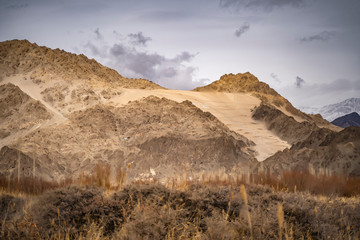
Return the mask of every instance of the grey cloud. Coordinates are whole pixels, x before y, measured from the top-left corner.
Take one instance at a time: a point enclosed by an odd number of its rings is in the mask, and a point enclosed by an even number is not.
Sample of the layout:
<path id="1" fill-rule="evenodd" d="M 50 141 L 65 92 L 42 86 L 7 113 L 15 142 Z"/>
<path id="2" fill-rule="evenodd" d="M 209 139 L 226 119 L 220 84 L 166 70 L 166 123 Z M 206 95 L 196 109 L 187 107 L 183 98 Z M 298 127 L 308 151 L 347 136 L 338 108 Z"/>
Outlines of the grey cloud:
<path id="1" fill-rule="evenodd" d="M 306 84 L 299 88 L 294 85 L 288 86 L 285 88 L 279 90 L 283 96 L 293 103 L 298 106 L 321 106 L 340 101 L 353 97 L 360 97 L 360 79 L 355 80 L 345 79 L 336 79 L 338 80 L 331 81 L 327 83 Z"/>
<path id="2" fill-rule="evenodd" d="M 122 35 L 115 30 L 112 31 L 114 32 L 112 32 L 115 37 L 116 35 L 116 38 L 120 38 L 121 40 L 122 36 Z"/>
<path id="3" fill-rule="evenodd" d="M 10 9 L 21 9 L 29 7 L 29 4 L 27 3 L 22 3 L 16 4 L 17 3 L 9 5 L 5 8 Z"/>
<path id="4" fill-rule="evenodd" d="M 144 78 L 151 80 L 156 81 L 156 80 L 158 73 L 157 69 L 166 59 L 162 56 L 156 53 L 152 54 L 149 54 L 145 52 L 131 52 L 126 55 L 127 59 L 123 59 L 121 58 L 117 60 L 119 61 L 117 62 L 121 64 L 122 63 L 118 60 L 123 61 L 125 60 L 127 63 L 125 67 L 126 67 L 134 72 L 134 73 L 139 74 Z"/>
<path id="5" fill-rule="evenodd" d="M 250 29 L 250 25 L 247 23 L 244 24 L 235 31 L 235 35 L 236 37 L 240 37 L 242 35 Z"/>
<path id="6" fill-rule="evenodd" d="M 158 11 L 153 11 L 152 10 L 144 12 L 138 17 L 142 20 L 151 20 L 163 22 L 166 21 L 174 21 L 186 19 L 189 19 L 191 16 L 188 11 L 166 11 L 162 10 Z"/>
<path id="7" fill-rule="evenodd" d="M 299 82 L 301 87 L 302 86 L 303 91 L 301 91 L 305 94 L 311 94 L 309 95 L 318 94 L 323 94 L 325 93 L 335 95 L 340 92 L 358 92 L 360 95 L 360 79 L 358 80 L 342 79 L 337 79 L 333 81 L 327 83 L 315 84 L 310 84 L 304 85 L 305 81 L 299 77 L 296 78 L 295 86 L 298 87 Z"/>
<path id="8" fill-rule="evenodd" d="M 110 49 L 110 53 L 114 56 L 118 56 L 126 54 L 126 50 L 124 46 L 121 44 L 114 44 L 112 48 Z"/>
<path id="9" fill-rule="evenodd" d="M 166 59 L 160 55 L 155 53 L 151 54 L 144 52 L 140 52 L 135 49 L 125 45 L 122 43 L 117 43 L 110 47 L 109 52 L 109 57 L 114 64 L 114 67 L 119 69 L 120 73 L 124 70 L 131 73 L 132 77 L 139 77 L 144 78 L 155 81 L 157 74 L 157 70 L 158 66 Z"/>
<path id="10" fill-rule="evenodd" d="M 161 75 L 162 75 L 168 78 L 173 77 L 177 74 L 177 72 L 175 68 L 172 67 L 168 67 L 170 68 L 165 68 L 167 69 L 163 70 Z"/>
<path id="11" fill-rule="evenodd" d="M 297 76 L 295 81 L 295 85 L 297 88 L 301 88 L 302 86 L 305 82 L 306 81 L 301 78 Z"/>
<path id="12" fill-rule="evenodd" d="M 275 73 L 271 73 L 270 76 L 277 82 L 281 82 L 281 81 Z"/>
<path id="13" fill-rule="evenodd" d="M 191 61 L 196 55 L 185 51 L 172 58 L 166 57 L 157 53 L 150 53 L 142 48 L 137 48 L 134 46 L 125 38 L 114 44 L 110 45 L 106 45 L 106 43 L 96 44 L 89 42 L 84 46 L 86 51 L 90 51 L 91 54 L 100 59 L 107 65 L 117 70 L 122 76 L 137 78 L 144 78 L 157 83 L 165 87 L 179 89 L 191 89 L 197 86 L 194 84 L 202 81 L 193 81 L 193 75 L 197 68 L 195 68 L 184 64 Z M 132 38 L 129 33 L 128 37 Z"/>
<path id="14" fill-rule="evenodd" d="M 97 40 L 99 40 L 103 39 L 103 37 L 100 32 L 99 28 L 98 28 L 94 30 L 94 34 L 95 34 Z"/>
<path id="15" fill-rule="evenodd" d="M 185 51 L 175 57 L 174 60 L 174 61 L 179 63 L 184 62 L 190 62 L 195 56 L 195 54 L 191 54 L 188 52 Z"/>
<path id="16" fill-rule="evenodd" d="M 147 42 L 153 40 L 149 37 L 145 37 L 142 32 L 137 32 L 139 33 L 132 33 L 127 36 L 131 39 L 131 42 L 136 45 L 140 45 L 145 46 L 147 45 Z"/>
<path id="17" fill-rule="evenodd" d="M 296 7 L 301 7 L 305 5 L 305 0 L 220 0 L 220 7 L 225 8 L 234 8 L 235 10 L 246 9 L 257 9 L 261 10 L 270 11 L 274 9 L 274 8 L 278 8 L 287 6 Z"/>
<path id="18" fill-rule="evenodd" d="M 334 31 L 324 31 L 322 32 L 308 37 L 304 37 L 300 39 L 301 42 L 305 42 L 320 41 L 324 42 L 329 40 L 335 36 L 336 34 L 336 32 Z"/>
<path id="19" fill-rule="evenodd" d="M 102 58 L 106 57 L 105 51 L 106 52 L 108 50 L 106 46 L 98 46 L 98 44 L 96 44 L 96 45 L 89 41 L 83 46 L 83 47 L 88 50 L 90 50 L 91 55 L 94 56 Z M 78 49 L 77 48 L 76 52 L 83 52 Z"/>
<path id="20" fill-rule="evenodd" d="M 334 91 L 355 90 L 359 91 L 360 89 L 360 81 L 356 81 L 347 79 L 338 79 L 330 83 L 326 84 L 319 85 L 322 90 L 332 92 Z"/>

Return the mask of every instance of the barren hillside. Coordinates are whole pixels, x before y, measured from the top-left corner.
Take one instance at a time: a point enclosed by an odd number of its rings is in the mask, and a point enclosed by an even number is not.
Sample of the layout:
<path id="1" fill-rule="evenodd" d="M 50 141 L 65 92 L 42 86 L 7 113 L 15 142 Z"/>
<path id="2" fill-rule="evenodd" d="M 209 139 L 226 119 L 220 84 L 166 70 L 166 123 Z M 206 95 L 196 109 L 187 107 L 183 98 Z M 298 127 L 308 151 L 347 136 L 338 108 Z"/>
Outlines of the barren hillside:
<path id="1" fill-rule="evenodd" d="M 321 139 L 329 133 L 335 136 L 340 129 L 330 124 L 319 116 L 307 115 L 296 109 L 285 99 L 250 73 L 225 75 L 219 80 L 207 86 L 190 91 L 168 90 L 144 79 L 128 79 L 84 56 L 38 46 L 27 41 L 12 40 L 0 43 L 0 94 L 2 114 L 0 118 L 1 175 L 18 174 L 19 163 L 24 176 L 38 175 L 48 179 L 57 179 L 69 176 L 78 176 L 83 172 L 91 172 L 97 164 L 110 164 L 113 170 L 116 166 L 132 166 L 128 176 L 132 178 L 159 178 L 164 179 L 176 172 L 187 171 L 199 172 L 203 171 L 248 172 L 253 168 L 258 169 L 257 161 L 267 160 L 263 163 L 272 169 L 272 158 L 292 167 L 299 160 L 302 165 L 310 161 L 310 157 L 320 162 L 313 167 L 323 167 L 320 161 L 333 161 L 331 169 L 341 168 L 340 158 L 353 159 L 346 162 L 358 161 L 358 146 L 355 140 L 339 142 L 337 146 L 347 145 L 338 152 L 331 151 L 324 159 L 316 158 L 311 154 L 297 155 L 309 151 L 309 146 L 296 147 L 311 141 L 311 137 L 315 134 L 321 135 Z M 360 167 L 351 163 L 351 174 L 356 173 Z M 314 149 L 319 146 L 312 142 Z"/>
<path id="2" fill-rule="evenodd" d="M 52 49 L 32 43 L 26 40 L 12 40 L 0 43 L 0 79 L 3 78 L 20 74 L 29 76 L 31 80 L 39 84 L 53 80 L 63 80 L 67 82 L 73 83 L 80 80 L 89 85 L 108 84 L 112 86 L 119 86 L 129 88 L 150 89 L 163 88 L 145 79 L 128 79 L 123 77 L 114 70 L 101 65 L 93 59 L 89 59 L 83 54 L 78 55 L 69 53 L 59 49 Z"/>
<path id="3" fill-rule="evenodd" d="M 18 149 L 28 158 L 35 159 L 39 168 L 38 172 L 47 173 L 43 176 L 47 179 L 59 179 L 70 176 L 79 176 L 82 172 L 89 173 L 99 163 L 110 164 L 114 169 L 118 166 L 125 167 L 130 163 L 132 167 L 128 177 L 148 177 L 164 178 L 190 168 L 195 172 L 201 172 L 202 170 L 215 171 L 222 168 L 226 171 L 249 170 L 250 165 L 256 163 L 252 147 L 253 143 L 244 137 L 230 130 L 210 113 L 202 111 L 188 101 L 178 103 L 167 99 L 150 96 L 141 100 L 130 103 L 123 107 L 115 107 L 100 105 L 72 113 L 66 122 L 42 128 L 16 140 L 10 147 L 14 149 Z M 3 174 L 11 169 L 14 164 L 13 160 L 6 165 L 4 161 L 2 170 Z M 5 147 L 3 157 L 8 156 L 9 150 Z M 28 172 L 23 175 L 31 175 L 32 169 L 28 167 Z M 28 163 L 21 163 L 31 167 L 33 162 Z"/>

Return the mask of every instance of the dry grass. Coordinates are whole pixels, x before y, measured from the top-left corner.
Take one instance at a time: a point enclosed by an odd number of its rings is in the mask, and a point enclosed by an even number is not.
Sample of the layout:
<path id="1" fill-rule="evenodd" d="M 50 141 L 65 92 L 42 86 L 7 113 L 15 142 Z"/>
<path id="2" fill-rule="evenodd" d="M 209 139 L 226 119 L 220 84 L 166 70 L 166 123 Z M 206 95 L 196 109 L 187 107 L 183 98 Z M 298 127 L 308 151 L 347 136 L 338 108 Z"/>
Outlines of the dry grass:
<path id="1" fill-rule="evenodd" d="M 172 189 L 185 190 L 195 184 L 199 184 L 212 187 L 235 186 L 239 186 L 243 184 L 256 184 L 269 186 L 277 191 L 291 192 L 295 193 L 300 192 L 308 192 L 315 195 L 346 197 L 360 196 L 360 177 L 348 177 L 344 175 L 328 175 L 322 174 L 316 176 L 308 172 L 289 171 L 285 171 L 280 177 L 276 177 L 268 173 L 239 175 L 229 175 L 225 173 L 203 173 L 196 177 L 191 179 L 186 174 L 168 179 L 164 185 Z M 47 191 L 71 185 L 79 185 L 103 187 L 109 190 L 121 190 L 127 183 L 127 171 L 132 166 L 128 165 L 127 169 L 120 166 L 116 167 L 115 171 L 111 173 L 111 166 L 106 164 L 99 165 L 94 168 L 94 173 L 89 175 L 81 174 L 78 179 L 68 179 L 58 182 L 52 182 L 37 178 L 27 177 L 19 179 L 0 176 L 0 189 L 6 192 L 23 193 L 33 195 L 37 195 Z M 156 184 L 160 182 L 156 179 L 144 179 L 130 182 L 133 184 L 141 185 L 146 184 Z"/>
<path id="2" fill-rule="evenodd" d="M 345 201 L 341 198 L 331 198 L 323 199 L 307 194 L 300 194 L 277 192 L 268 187 L 249 185 L 244 185 L 228 187 L 223 186 L 217 187 L 195 185 L 189 185 L 187 190 L 173 190 L 157 184 L 125 186 L 122 190 L 114 191 L 110 195 L 103 188 L 84 186 L 72 186 L 50 191 L 31 198 L 31 204 L 23 197 L 8 196 L 4 193 L 0 195 L 0 206 L 7 205 L 6 209 L 2 209 L 1 222 L 1 239 L 165 239 L 322 239 L 326 238 L 335 239 L 355 239 L 358 235 L 360 224 L 360 200 L 353 198 Z"/>
<path id="3" fill-rule="evenodd" d="M 252 182 L 258 184 L 268 185 L 277 190 L 287 191 L 296 193 L 297 191 L 306 192 L 316 195 L 334 196 L 347 197 L 356 196 L 360 195 L 360 177 L 348 177 L 344 175 L 330 175 L 321 174 L 316 176 L 307 172 L 290 171 L 286 171 L 278 178 L 275 177 L 269 174 L 264 173 L 252 176 Z"/>
<path id="4" fill-rule="evenodd" d="M 62 187 L 66 186 L 72 183 L 72 179 L 67 179 L 63 181 L 59 182 L 52 182 L 44 180 L 39 178 L 27 177 L 20 178 L 20 179 L 16 178 L 12 178 L 0 176 L 0 189 L 5 192 L 10 193 L 16 194 L 17 193 L 22 193 L 32 195 L 38 195 L 43 193 L 49 190 L 53 190 Z"/>
<path id="5" fill-rule="evenodd" d="M 232 176 L 225 174 L 203 174 L 190 180 L 187 174 L 170 180 L 162 186 L 155 180 L 143 180 L 130 183 L 126 179 L 127 169 L 119 167 L 112 173 L 109 165 L 98 165 L 91 176 L 82 175 L 79 179 L 53 183 L 31 178 L 17 179 L 0 178 L 0 202 L 1 232 L 0 239 L 174 239 L 321 239 L 325 238 L 336 239 L 355 239 L 359 236 L 360 220 L 359 179 L 340 176 L 314 176 L 305 172 L 286 172 L 279 179 L 267 174 Z"/>

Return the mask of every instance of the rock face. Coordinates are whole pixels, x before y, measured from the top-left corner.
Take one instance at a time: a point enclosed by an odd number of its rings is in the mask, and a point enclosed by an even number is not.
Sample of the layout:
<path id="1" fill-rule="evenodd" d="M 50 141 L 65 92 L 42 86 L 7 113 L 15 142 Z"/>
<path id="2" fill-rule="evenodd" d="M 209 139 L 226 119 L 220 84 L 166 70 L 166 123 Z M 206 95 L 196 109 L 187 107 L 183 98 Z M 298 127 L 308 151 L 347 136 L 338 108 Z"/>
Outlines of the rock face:
<path id="1" fill-rule="evenodd" d="M 211 114 L 200 110 L 188 101 L 178 103 L 167 99 L 150 96 L 139 101 L 132 102 L 121 108 L 99 105 L 70 114 L 66 122 L 42 128 L 18 139 L 12 146 L 32 159 L 36 159 L 38 168 L 37 172 L 46 172 L 50 174 L 41 176 L 53 179 L 59 179 L 70 176 L 79 176 L 82 172 L 87 173 L 91 172 L 98 163 L 110 164 L 113 169 L 118 166 L 125 167 L 131 163 L 131 169 L 128 174 L 129 178 L 148 177 L 163 179 L 191 168 L 193 172 L 208 171 L 215 171 L 221 168 L 227 171 L 249 170 L 250 166 L 256 163 L 254 153 L 251 149 L 253 143 L 244 137 L 231 131 Z M 9 168 L 2 168 L 3 173 Z"/>
<path id="2" fill-rule="evenodd" d="M 296 121 L 294 118 L 285 114 L 276 108 L 270 105 L 261 103 L 261 105 L 254 110 L 252 117 L 256 120 L 264 121 L 268 128 L 270 130 L 274 132 L 281 138 L 292 144 L 296 143 L 305 139 L 315 130 L 319 129 L 316 124 L 305 121 L 301 122 Z"/>
<path id="3" fill-rule="evenodd" d="M 267 106 L 260 106 L 254 113 L 253 117 L 259 119 L 263 119 L 270 129 L 278 133 L 280 137 L 294 142 L 290 149 L 286 149 L 278 152 L 261 163 L 258 163 L 255 168 L 255 172 L 264 171 L 269 171 L 276 175 L 278 175 L 285 170 L 309 171 L 315 174 L 343 174 L 351 176 L 360 176 L 360 128 L 356 127 L 350 127 L 338 132 L 333 131 L 326 128 L 320 128 L 315 125 L 307 123 L 298 123 L 291 118 L 278 111 Z M 298 137 L 299 141 L 294 141 L 294 135 Z"/>
<path id="4" fill-rule="evenodd" d="M 345 115 L 341 117 L 337 118 L 333 121 L 331 123 L 337 126 L 344 128 L 352 126 L 360 127 L 360 116 L 358 113 L 354 112 L 351 113 L 346 115 Z"/>

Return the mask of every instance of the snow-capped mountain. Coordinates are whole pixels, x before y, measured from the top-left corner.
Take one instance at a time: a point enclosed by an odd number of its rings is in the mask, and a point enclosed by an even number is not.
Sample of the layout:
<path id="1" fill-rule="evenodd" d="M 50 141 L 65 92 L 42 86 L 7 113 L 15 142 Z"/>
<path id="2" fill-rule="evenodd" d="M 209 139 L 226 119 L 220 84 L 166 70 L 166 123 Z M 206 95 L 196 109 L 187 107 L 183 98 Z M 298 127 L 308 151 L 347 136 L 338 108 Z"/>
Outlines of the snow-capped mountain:
<path id="1" fill-rule="evenodd" d="M 351 98 L 338 103 L 324 106 L 320 108 L 308 107 L 302 107 L 301 110 L 307 113 L 316 114 L 318 113 L 322 115 L 322 117 L 330 122 L 337 118 L 348 114 L 354 112 L 356 112 L 360 114 L 360 98 Z"/>

